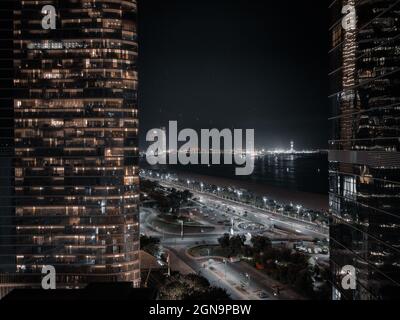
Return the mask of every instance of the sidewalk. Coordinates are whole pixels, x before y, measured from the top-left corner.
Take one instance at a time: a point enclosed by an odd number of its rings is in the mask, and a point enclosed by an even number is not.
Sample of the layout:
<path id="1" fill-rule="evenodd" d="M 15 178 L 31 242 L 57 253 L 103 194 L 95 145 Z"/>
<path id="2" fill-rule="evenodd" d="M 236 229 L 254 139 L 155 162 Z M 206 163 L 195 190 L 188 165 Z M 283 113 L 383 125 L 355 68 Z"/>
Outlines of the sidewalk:
<path id="1" fill-rule="evenodd" d="M 194 270 L 177 256 L 173 251 L 166 248 L 165 251 L 167 251 L 169 255 L 170 259 L 170 263 L 172 271 L 179 271 L 179 272 L 184 275 L 197 273 Z"/>
<path id="2" fill-rule="evenodd" d="M 263 272 L 254 268 L 245 262 L 242 261 L 238 263 L 240 265 L 240 269 L 250 274 L 251 277 L 259 283 L 263 283 L 266 287 L 272 288 L 278 286 L 282 288 L 280 294 L 278 298 L 281 300 L 306 300 L 305 298 L 297 293 L 292 289 L 286 285 L 284 285 L 277 281 L 273 279 Z"/>

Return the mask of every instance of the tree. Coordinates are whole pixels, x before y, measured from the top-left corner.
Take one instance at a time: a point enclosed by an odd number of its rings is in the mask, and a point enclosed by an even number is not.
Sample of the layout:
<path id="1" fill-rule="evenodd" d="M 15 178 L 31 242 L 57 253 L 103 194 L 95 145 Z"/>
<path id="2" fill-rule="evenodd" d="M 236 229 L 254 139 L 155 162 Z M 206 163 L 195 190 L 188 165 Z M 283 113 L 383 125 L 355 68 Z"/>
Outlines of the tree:
<path id="1" fill-rule="evenodd" d="M 210 284 L 208 280 L 205 278 L 196 274 L 189 274 L 185 276 L 185 281 L 188 286 L 189 289 L 192 290 L 205 289 L 209 288 Z"/>
<path id="2" fill-rule="evenodd" d="M 159 184 L 150 180 L 142 179 L 140 181 L 140 188 L 141 192 L 151 193 L 152 192 L 159 186 Z"/>
<path id="3" fill-rule="evenodd" d="M 222 248 L 229 248 L 230 246 L 230 238 L 229 234 L 225 233 L 223 236 L 218 239 L 218 242 Z"/>
<path id="4" fill-rule="evenodd" d="M 246 239 L 244 235 L 235 235 L 237 236 L 232 236 L 230 239 L 230 250 L 232 255 L 237 255 L 243 252 L 244 242 L 245 244 Z"/>
<path id="5" fill-rule="evenodd" d="M 163 300 L 228 300 L 229 296 L 224 289 L 211 287 L 207 279 L 199 275 L 195 274 L 183 275 L 178 272 L 174 272 L 170 277 L 166 278 L 163 284 L 159 287 L 160 297 Z"/>
<path id="6" fill-rule="evenodd" d="M 308 270 L 303 270 L 303 271 L 299 273 L 296 280 L 294 284 L 294 286 L 299 292 L 303 293 L 307 296 L 312 297 L 314 293 L 313 285 L 313 281 L 311 276 Z"/>
<path id="7" fill-rule="evenodd" d="M 266 237 L 260 236 L 253 236 L 251 240 L 251 242 L 253 246 L 254 251 L 257 253 L 259 253 L 263 251 L 267 248 L 268 248 L 272 247 L 272 243 L 270 239 Z"/>
<path id="8" fill-rule="evenodd" d="M 230 296 L 226 291 L 225 289 L 217 287 L 212 287 L 204 291 L 197 291 L 192 293 L 192 294 L 185 297 L 186 300 L 209 300 L 213 301 L 230 300 Z"/>
<path id="9" fill-rule="evenodd" d="M 156 255 L 156 254 L 159 250 L 160 239 L 153 237 L 149 237 L 145 235 L 141 235 L 140 238 L 140 245 L 141 249 L 150 254 L 154 256 Z"/>
<path id="10" fill-rule="evenodd" d="M 168 282 L 165 286 L 160 289 L 160 298 L 163 300 L 181 300 L 186 296 L 187 292 L 187 288 L 184 282 L 178 281 L 174 281 Z"/>
<path id="11" fill-rule="evenodd" d="M 186 190 L 182 191 L 177 191 L 176 189 L 172 189 L 169 195 L 168 196 L 169 205 L 173 213 L 177 213 L 182 205 L 184 203 L 189 201 L 193 196 L 193 195 L 190 191 Z"/>
<path id="12" fill-rule="evenodd" d="M 219 237 L 218 241 L 222 249 L 227 249 L 230 256 L 241 254 L 244 252 L 246 237 L 243 235 L 238 235 L 230 237 L 230 235 L 228 234 L 224 234 L 220 239 Z"/>
<path id="13" fill-rule="evenodd" d="M 188 202 L 189 200 L 193 198 L 193 194 L 188 190 L 184 190 L 181 194 L 182 195 L 182 199 L 184 202 Z"/>

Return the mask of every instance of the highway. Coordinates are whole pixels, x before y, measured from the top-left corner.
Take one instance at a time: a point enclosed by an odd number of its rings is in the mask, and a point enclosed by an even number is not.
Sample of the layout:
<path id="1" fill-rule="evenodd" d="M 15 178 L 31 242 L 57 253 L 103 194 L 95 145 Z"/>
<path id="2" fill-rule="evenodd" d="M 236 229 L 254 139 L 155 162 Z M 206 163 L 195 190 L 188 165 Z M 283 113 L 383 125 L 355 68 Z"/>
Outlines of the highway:
<path id="1" fill-rule="evenodd" d="M 141 213 L 141 232 L 147 235 L 160 238 L 162 247 L 167 251 L 171 252 L 179 261 L 174 261 L 172 258 L 171 268 L 181 272 L 185 274 L 189 268 L 194 272 L 206 277 L 211 284 L 225 289 L 230 295 L 232 299 L 247 300 L 256 300 L 261 299 L 259 295 L 262 291 L 266 297 L 262 298 L 268 300 L 279 298 L 280 299 L 302 299 L 294 292 L 285 286 L 281 286 L 283 290 L 279 297 L 274 297 L 274 289 L 279 283 L 242 262 L 231 263 L 231 262 L 224 263 L 221 257 L 208 257 L 194 258 L 187 253 L 188 248 L 201 244 L 218 244 L 218 240 L 224 232 L 219 233 L 204 233 L 184 235 L 183 239 L 180 235 L 168 233 L 156 229 L 149 224 L 149 220 L 152 216 L 157 214 L 156 210 L 148 208 L 142 208 Z M 246 272 L 250 276 L 250 280 L 245 276 Z M 229 232 L 229 227 L 224 231 Z"/>
<path id="2" fill-rule="evenodd" d="M 196 190 L 190 189 L 195 198 L 200 198 L 200 205 L 204 205 L 212 209 L 217 209 L 216 205 L 220 205 L 219 212 L 223 208 L 230 208 L 229 215 L 231 216 L 239 217 L 250 222 L 268 225 L 274 224 L 278 227 L 291 230 L 295 234 L 309 236 L 313 238 L 322 239 L 328 238 L 328 229 L 317 226 L 311 222 L 296 219 L 283 216 L 264 209 L 260 209 L 253 206 L 226 199 L 207 193 Z M 168 182 L 159 180 L 152 178 L 162 186 L 168 188 L 174 188 L 178 190 L 183 190 L 188 189 L 179 185 Z M 243 212 L 247 212 L 246 218 L 243 216 Z"/>
<path id="3" fill-rule="evenodd" d="M 272 279 L 262 272 L 255 269 L 244 262 L 231 263 L 221 257 L 193 257 L 187 252 L 190 247 L 203 244 L 212 245 L 218 244 L 218 239 L 225 233 L 235 232 L 233 234 L 255 235 L 262 234 L 266 229 L 281 240 L 288 241 L 323 239 L 327 238 L 326 230 L 317 226 L 312 223 L 289 218 L 248 205 L 225 199 L 195 190 L 190 190 L 198 201 L 193 201 L 193 206 L 185 209 L 191 209 L 192 218 L 202 224 L 214 227 L 213 231 L 201 233 L 186 233 L 184 228 L 184 236 L 167 232 L 153 225 L 152 221 L 159 213 L 156 209 L 148 208 L 141 208 L 141 232 L 149 236 L 159 237 L 164 250 L 169 251 L 176 261 L 170 267 L 185 274 L 190 270 L 207 278 L 211 284 L 225 289 L 233 299 L 303 299 L 289 288 Z M 165 188 L 186 189 L 178 185 L 152 178 Z M 241 228 L 242 225 L 254 225 L 260 227 L 248 230 Z M 282 289 L 279 296 L 274 296 L 276 286 Z M 226 224 L 221 221 L 230 221 L 234 222 Z"/>

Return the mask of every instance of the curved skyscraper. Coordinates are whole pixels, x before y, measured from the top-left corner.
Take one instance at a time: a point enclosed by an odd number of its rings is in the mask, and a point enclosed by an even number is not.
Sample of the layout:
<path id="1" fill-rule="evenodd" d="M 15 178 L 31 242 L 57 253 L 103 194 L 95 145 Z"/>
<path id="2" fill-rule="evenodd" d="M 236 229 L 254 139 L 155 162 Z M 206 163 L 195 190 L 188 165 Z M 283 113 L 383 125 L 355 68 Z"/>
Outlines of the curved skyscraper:
<path id="1" fill-rule="evenodd" d="M 330 68 L 332 116 L 330 120 L 332 127 L 332 139 L 330 143 L 330 197 L 331 219 L 330 233 L 331 261 L 334 289 L 334 299 L 358 299 L 367 300 L 400 298 L 400 101 L 400 1 L 388 0 L 337 0 L 330 3 L 331 21 L 331 32 Z"/>
<path id="2" fill-rule="evenodd" d="M 8 73 L 8 83 L 12 85 L 13 99 L 1 106 L 2 148 L 8 152 L 0 154 L 3 176 L 8 182 L 1 184 L 0 221 L 0 269 L 3 285 L 7 283 L 30 287 L 41 286 L 42 266 L 50 265 L 56 268 L 57 288 L 80 288 L 91 282 L 106 282 L 129 281 L 138 286 L 140 282 L 139 258 L 138 165 L 138 116 L 137 93 L 138 84 L 137 65 L 137 8 L 135 0 L 75 0 L 7 1 L 12 7 L 1 6 L 12 14 L 12 21 L 7 19 L 3 11 L 1 28 L 6 29 L 12 27 L 12 40 L 4 39 L 12 48 L 6 58 L 13 61 L 12 71 Z"/>

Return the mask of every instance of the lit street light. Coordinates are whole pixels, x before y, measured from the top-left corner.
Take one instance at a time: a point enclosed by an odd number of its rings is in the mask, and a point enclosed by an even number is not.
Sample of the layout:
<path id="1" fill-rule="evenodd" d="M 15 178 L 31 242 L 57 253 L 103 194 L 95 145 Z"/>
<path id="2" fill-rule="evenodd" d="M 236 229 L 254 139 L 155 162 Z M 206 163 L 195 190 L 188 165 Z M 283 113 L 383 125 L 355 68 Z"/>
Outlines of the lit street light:
<path id="1" fill-rule="evenodd" d="M 225 259 L 223 260 L 224 264 L 224 275 L 225 281 L 227 279 L 226 274 L 227 263 L 227 259 Z"/>
<path id="2" fill-rule="evenodd" d="M 300 214 L 300 211 L 302 207 L 301 205 L 298 205 L 296 206 L 297 210 L 297 215 L 299 220 L 300 219 L 300 215 L 299 217 Z"/>
<path id="3" fill-rule="evenodd" d="M 183 220 L 179 220 L 179 221 L 181 225 L 181 238 L 183 241 L 184 235 L 184 221 Z"/>
<path id="4" fill-rule="evenodd" d="M 250 275 L 247 273 L 245 273 L 245 277 L 247 278 L 247 284 L 249 287 L 250 283 Z"/>
<path id="5" fill-rule="evenodd" d="M 267 197 L 263 197 L 264 205 L 265 207 L 268 199 L 267 198 Z"/>

